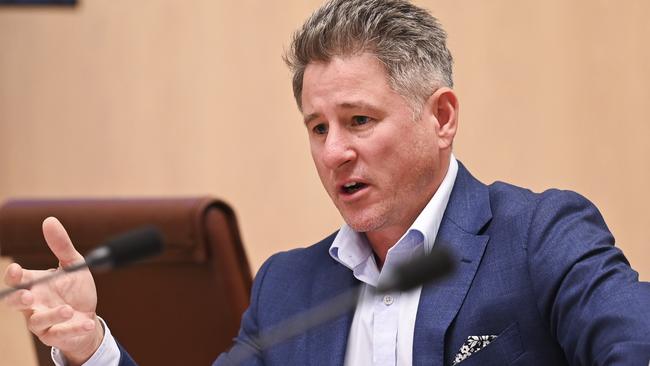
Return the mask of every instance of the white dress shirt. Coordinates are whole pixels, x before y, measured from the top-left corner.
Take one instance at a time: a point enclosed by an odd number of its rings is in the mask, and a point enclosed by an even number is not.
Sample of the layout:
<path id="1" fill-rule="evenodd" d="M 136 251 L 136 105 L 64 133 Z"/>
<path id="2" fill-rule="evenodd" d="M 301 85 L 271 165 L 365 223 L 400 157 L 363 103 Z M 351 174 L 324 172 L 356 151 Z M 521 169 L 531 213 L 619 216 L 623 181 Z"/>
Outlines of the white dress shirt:
<path id="1" fill-rule="evenodd" d="M 413 336 L 421 286 L 413 290 L 382 295 L 376 293 L 375 288 L 383 276 L 389 275 L 391 270 L 414 257 L 431 251 L 455 181 L 458 169 L 457 161 L 452 154 L 448 171 L 439 188 L 412 225 L 397 243 L 388 250 L 384 265 L 380 271 L 376 264 L 374 256 L 365 235 L 354 231 L 346 225 L 342 226 L 330 248 L 330 256 L 353 271 L 354 276 L 363 283 L 349 335 L 345 360 L 345 365 L 351 366 L 362 365 L 393 365 L 406 366 L 412 364 Z M 82 366 L 118 366 L 120 358 L 120 352 L 116 342 L 106 324 L 100 318 L 105 331 L 104 338 L 96 353 Z M 66 366 L 66 361 L 58 350 L 53 347 L 52 358 L 56 366 Z"/>
<path id="2" fill-rule="evenodd" d="M 452 154 L 448 171 L 442 183 L 432 198 L 404 235 L 389 249 L 382 270 L 378 269 L 372 250 L 364 234 L 353 231 L 348 225 L 343 225 L 330 247 L 330 256 L 353 271 L 354 276 L 362 283 L 359 298 L 349 334 L 345 359 L 345 365 L 351 366 L 356 365 L 406 366 L 412 364 L 413 337 L 418 306 L 422 286 L 406 292 L 398 292 L 386 294 L 378 294 L 375 289 L 381 278 L 388 275 L 401 264 L 431 251 L 455 181 L 458 169 L 457 161 Z"/>

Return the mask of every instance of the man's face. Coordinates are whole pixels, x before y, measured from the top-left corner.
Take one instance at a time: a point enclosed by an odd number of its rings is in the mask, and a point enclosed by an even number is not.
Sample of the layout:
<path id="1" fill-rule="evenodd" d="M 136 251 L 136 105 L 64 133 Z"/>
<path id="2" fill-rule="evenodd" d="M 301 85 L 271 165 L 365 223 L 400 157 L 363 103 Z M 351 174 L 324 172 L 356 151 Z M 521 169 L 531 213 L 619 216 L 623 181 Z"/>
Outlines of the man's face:
<path id="1" fill-rule="evenodd" d="M 309 136 L 312 156 L 322 183 L 347 224 L 357 231 L 380 235 L 385 234 L 401 235 L 411 224 L 433 195 L 446 171 L 446 166 L 441 169 L 440 150 L 436 133 L 438 126 L 437 119 L 424 106 L 422 113 L 414 118 L 411 105 L 390 87 L 385 69 L 378 59 L 372 54 L 365 53 L 354 56 L 333 58 L 330 62 L 311 62 L 304 72 L 302 96 L 303 113 Z"/>

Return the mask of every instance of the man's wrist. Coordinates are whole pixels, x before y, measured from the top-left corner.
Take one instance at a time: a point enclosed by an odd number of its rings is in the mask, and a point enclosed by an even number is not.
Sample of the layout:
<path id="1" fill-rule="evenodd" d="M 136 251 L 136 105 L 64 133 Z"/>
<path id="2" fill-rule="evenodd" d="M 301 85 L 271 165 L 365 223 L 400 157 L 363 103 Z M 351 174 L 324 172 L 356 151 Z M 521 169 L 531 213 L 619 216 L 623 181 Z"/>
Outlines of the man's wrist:
<path id="1" fill-rule="evenodd" d="M 74 354 L 64 353 L 63 354 L 67 362 L 67 366 L 81 366 L 93 356 L 102 344 L 105 334 L 105 330 L 102 324 L 97 315 L 94 316 L 95 323 L 95 327 L 94 332 L 96 335 L 93 340 L 88 346 L 85 350 L 78 350 L 81 352 L 75 352 Z"/>

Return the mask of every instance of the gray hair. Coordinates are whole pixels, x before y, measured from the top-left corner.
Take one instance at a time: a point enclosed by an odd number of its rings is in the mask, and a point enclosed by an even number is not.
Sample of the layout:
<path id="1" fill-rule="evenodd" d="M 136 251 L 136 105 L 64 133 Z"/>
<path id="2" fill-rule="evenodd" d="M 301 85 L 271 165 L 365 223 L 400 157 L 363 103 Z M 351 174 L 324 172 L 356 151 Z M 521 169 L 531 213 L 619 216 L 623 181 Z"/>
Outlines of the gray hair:
<path id="1" fill-rule="evenodd" d="M 410 102 L 414 111 L 418 113 L 424 101 L 441 86 L 452 87 L 452 56 L 446 46 L 447 35 L 438 22 L 429 12 L 412 4 L 405 0 L 330 0 L 313 13 L 309 19 L 294 34 L 290 48 L 283 58 L 293 73 L 293 91 L 298 107 L 302 110 L 301 96 L 304 72 L 309 63 L 315 61 L 329 62 L 334 56 L 349 56 L 367 52 L 374 54 L 385 66 L 391 87 Z"/>

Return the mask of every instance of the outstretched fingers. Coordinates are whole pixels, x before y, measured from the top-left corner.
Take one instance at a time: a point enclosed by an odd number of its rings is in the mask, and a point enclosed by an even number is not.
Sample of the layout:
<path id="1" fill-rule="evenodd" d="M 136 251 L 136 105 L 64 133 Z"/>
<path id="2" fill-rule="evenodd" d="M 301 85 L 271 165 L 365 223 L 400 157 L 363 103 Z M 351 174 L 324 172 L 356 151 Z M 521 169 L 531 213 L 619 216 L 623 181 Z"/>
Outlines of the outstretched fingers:
<path id="1" fill-rule="evenodd" d="M 9 308 L 21 311 L 29 310 L 34 302 L 34 295 L 28 290 L 19 290 L 5 298 L 4 301 Z M 16 263 L 12 263 L 7 268 L 3 279 L 5 284 L 10 287 L 16 287 L 27 280 L 29 276 L 27 271 L 23 270 L 21 266 Z"/>
<path id="2" fill-rule="evenodd" d="M 15 287 L 21 284 L 30 280 L 29 276 L 28 271 L 24 270 L 19 264 L 15 263 L 11 263 L 7 268 L 5 272 L 4 279 L 4 283 L 8 286 Z"/>
<path id="3" fill-rule="evenodd" d="M 20 290 L 8 296 L 4 299 L 5 304 L 10 308 L 18 311 L 27 312 L 31 313 L 31 308 L 34 303 L 34 296 L 31 291 L 27 290 Z"/>
<path id="4" fill-rule="evenodd" d="M 37 335 L 42 342 L 49 345 L 53 345 L 62 348 L 60 345 L 64 344 L 66 340 L 71 341 L 76 337 L 89 335 L 96 330 L 97 322 L 90 319 L 84 319 L 82 320 L 70 320 L 55 324 L 45 330 L 41 333 Z"/>
<path id="5" fill-rule="evenodd" d="M 74 247 L 70 238 L 62 224 L 55 217 L 49 217 L 44 220 L 42 225 L 43 233 L 47 243 L 54 255 L 58 258 L 59 262 L 62 267 L 67 267 L 78 262 L 83 261 L 83 257 Z"/>
<path id="6" fill-rule="evenodd" d="M 35 334 L 40 337 L 45 332 L 52 327 L 63 322 L 67 321 L 73 317 L 74 313 L 73 309 L 68 305 L 64 305 L 53 308 L 34 312 L 28 319 L 28 328 Z"/>

